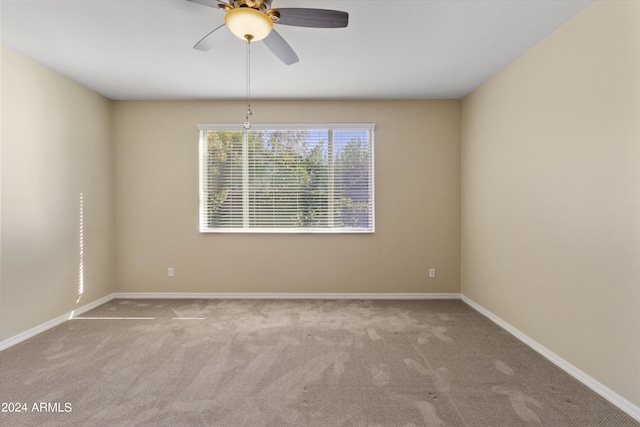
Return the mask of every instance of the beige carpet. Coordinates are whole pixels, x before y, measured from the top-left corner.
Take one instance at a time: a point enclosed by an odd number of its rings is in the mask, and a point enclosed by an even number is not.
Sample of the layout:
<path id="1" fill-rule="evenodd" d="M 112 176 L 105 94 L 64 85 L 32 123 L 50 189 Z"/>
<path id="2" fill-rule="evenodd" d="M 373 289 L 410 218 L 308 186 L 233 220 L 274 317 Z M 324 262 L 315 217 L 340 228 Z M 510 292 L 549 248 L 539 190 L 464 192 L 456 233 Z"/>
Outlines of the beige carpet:
<path id="1" fill-rule="evenodd" d="M 637 422 L 462 302 L 451 300 L 416 301 L 114 300 L 83 315 L 0 353 L 0 395 L 5 410 L 9 401 L 27 412 L 0 412 L 1 426 L 482 426 L 639 426 Z"/>

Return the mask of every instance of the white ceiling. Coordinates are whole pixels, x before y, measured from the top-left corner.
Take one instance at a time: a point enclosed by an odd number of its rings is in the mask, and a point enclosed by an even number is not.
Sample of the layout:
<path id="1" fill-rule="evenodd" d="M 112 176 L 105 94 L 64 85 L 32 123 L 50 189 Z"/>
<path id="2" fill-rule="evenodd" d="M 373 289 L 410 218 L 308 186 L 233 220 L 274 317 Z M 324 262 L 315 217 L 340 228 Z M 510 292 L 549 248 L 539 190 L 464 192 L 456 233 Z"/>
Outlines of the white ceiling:
<path id="1" fill-rule="evenodd" d="M 273 7 L 305 7 L 343 10 L 350 14 L 349 27 L 341 29 L 315 29 L 278 25 L 274 26 L 299 55 L 300 62 L 290 66 L 284 65 L 260 42 L 253 43 L 251 54 L 251 97 L 256 99 L 455 99 L 463 97 L 589 5 L 591 0 L 273 0 Z M 245 42 L 234 38 L 208 52 L 194 50 L 192 46 L 205 35 L 224 22 L 224 11 L 181 0 L 0 0 L 1 43 L 114 100 L 245 99 Z"/>

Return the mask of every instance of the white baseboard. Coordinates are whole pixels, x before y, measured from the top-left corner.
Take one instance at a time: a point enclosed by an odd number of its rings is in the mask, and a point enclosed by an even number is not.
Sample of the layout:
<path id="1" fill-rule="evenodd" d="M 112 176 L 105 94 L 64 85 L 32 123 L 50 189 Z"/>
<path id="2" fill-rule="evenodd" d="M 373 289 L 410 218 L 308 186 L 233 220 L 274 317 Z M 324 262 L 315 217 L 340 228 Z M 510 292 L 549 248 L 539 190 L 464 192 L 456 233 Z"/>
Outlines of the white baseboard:
<path id="1" fill-rule="evenodd" d="M 57 326 L 74 317 L 84 313 L 109 301 L 113 299 L 113 294 L 111 294 L 83 306 L 65 314 L 42 324 L 0 342 L 0 351 L 10 347 L 56 326 Z"/>
<path id="2" fill-rule="evenodd" d="M 130 292 L 112 293 L 113 298 L 122 299 L 327 299 L 388 300 L 416 300 L 439 299 L 460 299 L 460 293 L 180 293 L 176 292 L 160 293 L 152 292 L 146 293 Z"/>
<path id="3" fill-rule="evenodd" d="M 505 321 L 461 293 L 461 299 L 466 303 L 501 327 L 524 343 L 562 369 L 579 381 L 631 416 L 638 421 L 640 421 L 640 408 L 627 400 L 571 364 L 542 345 L 529 337 Z"/>

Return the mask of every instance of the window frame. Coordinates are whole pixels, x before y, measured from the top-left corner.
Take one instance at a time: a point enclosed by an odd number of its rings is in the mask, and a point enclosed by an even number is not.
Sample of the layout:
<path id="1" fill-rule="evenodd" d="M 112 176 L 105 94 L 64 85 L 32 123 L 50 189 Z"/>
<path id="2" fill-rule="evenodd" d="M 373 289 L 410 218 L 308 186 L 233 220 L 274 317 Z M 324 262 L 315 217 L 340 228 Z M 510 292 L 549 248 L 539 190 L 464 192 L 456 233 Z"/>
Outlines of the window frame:
<path id="1" fill-rule="evenodd" d="M 310 124 L 306 123 L 284 124 L 277 123 L 257 124 L 252 123 L 250 129 L 244 128 L 242 124 L 198 124 L 197 127 L 199 136 L 198 141 L 199 148 L 198 152 L 199 174 L 198 178 L 199 184 L 199 227 L 200 233 L 313 233 L 330 234 L 334 233 L 371 234 L 375 232 L 375 143 L 374 139 L 375 123 L 316 123 Z M 204 226 L 207 206 L 206 199 L 207 192 L 204 190 L 207 167 L 205 154 L 208 148 L 207 131 L 240 131 L 244 133 L 254 131 L 271 131 L 291 131 L 324 130 L 344 131 L 353 130 L 361 131 L 365 130 L 370 132 L 369 142 L 370 148 L 370 192 L 371 228 L 331 227 L 257 227 L 213 228 Z"/>

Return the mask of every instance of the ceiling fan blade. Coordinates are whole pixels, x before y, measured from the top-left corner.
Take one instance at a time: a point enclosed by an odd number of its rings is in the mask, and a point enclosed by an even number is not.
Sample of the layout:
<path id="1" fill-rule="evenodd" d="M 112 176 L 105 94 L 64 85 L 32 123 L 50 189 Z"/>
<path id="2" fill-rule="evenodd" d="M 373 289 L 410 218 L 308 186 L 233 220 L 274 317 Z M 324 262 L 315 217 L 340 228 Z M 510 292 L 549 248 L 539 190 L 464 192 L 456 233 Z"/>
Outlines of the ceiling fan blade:
<path id="1" fill-rule="evenodd" d="M 263 41 L 272 52 L 283 62 L 287 65 L 293 64 L 299 61 L 299 58 L 291 47 L 284 39 L 281 35 L 274 30 L 271 31 L 271 32 Z"/>
<path id="2" fill-rule="evenodd" d="M 333 10 L 319 9 L 295 8 L 280 8 L 275 10 L 280 14 L 280 18 L 277 22 L 278 24 L 303 27 L 326 28 L 338 28 L 347 27 L 349 15 L 347 12 Z"/>
<path id="3" fill-rule="evenodd" d="M 188 1 L 206 6 L 214 8 L 219 8 L 220 6 L 218 5 L 222 5 L 224 7 L 229 6 L 227 7 L 231 7 L 229 4 L 222 1 L 216 0 L 186 0 Z"/>
<path id="4" fill-rule="evenodd" d="M 207 51 L 211 49 L 220 43 L 228 39 L 232 34 L 225 24 L 224 24 L 219 27 L 215 29 L 205 36 L 199 42 L 194 45 L 194 49 L 203 51 Z"/>

